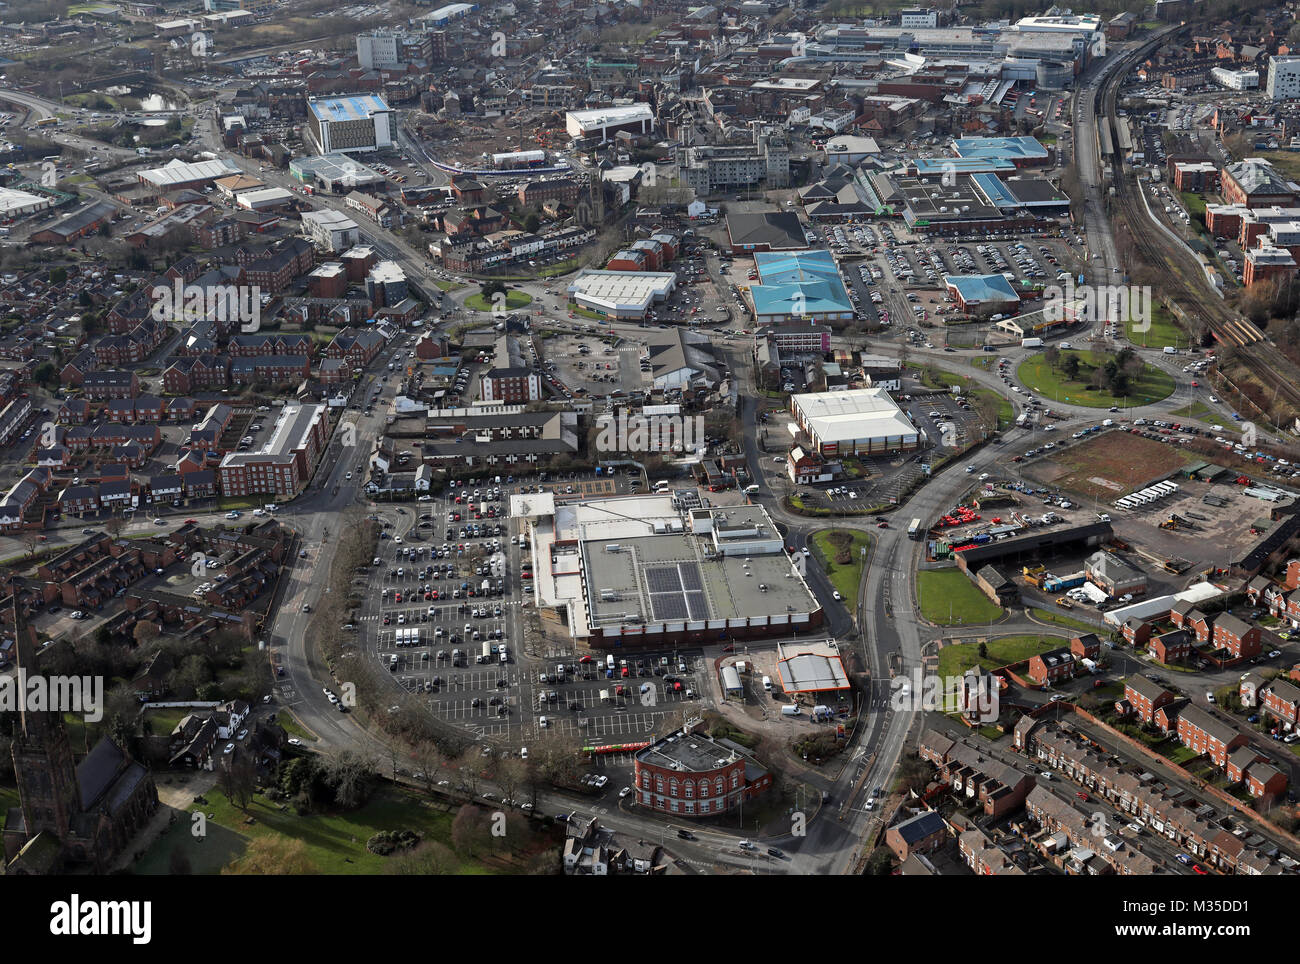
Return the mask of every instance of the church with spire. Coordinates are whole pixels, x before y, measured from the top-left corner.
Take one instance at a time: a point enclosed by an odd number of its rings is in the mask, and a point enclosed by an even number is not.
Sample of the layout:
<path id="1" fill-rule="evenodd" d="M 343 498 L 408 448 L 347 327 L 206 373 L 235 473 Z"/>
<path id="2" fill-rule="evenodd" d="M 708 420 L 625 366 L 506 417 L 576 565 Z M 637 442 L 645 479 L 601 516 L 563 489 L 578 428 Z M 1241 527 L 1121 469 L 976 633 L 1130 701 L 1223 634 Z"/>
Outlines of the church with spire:
<path id="1" fill-rule="evenodd" d="M 76 762 L 62 712 L 45 709 L 33 710 L 23 707 L 13 736 L 12 753 L 21 806 L 8 809 L 3 827 L 4 869 L 5 874 L 105 873 L 157 810 L 159 800 L 150 770 L 132 759 L 108 737 L 101 739 L 80 762 Z M 39 675 L 39 649 L 34 629 L 26 624 L 15 590 L 13 612 L 14 650 L 18 680 Z"/>

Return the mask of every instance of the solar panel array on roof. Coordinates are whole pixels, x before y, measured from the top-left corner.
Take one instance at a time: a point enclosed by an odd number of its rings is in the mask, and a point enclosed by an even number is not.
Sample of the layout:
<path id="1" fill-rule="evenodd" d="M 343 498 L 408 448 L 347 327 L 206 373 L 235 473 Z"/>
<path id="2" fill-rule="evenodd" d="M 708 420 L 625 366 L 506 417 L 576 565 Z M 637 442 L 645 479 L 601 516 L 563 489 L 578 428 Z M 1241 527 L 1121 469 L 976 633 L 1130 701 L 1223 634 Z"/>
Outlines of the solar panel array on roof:
<path id="1" fill-rule="evenodd" d="M 656 621 L 686 620 L 688 612 L 685 597 L 679 593 L 651 593 L 651 600 L 652 613 Z"/>
<path id="2" fill-rule="evenodd" d="M 688 591 L 697 592 L 703 589 L 701 576 L 697 564 L 691 563 L 679 566 L 679 573 L 681 577 L 683 588 Z"/>
<path id="3" fill-rule="evenodd" d="M 645 569 L 646 584 L 649 591 L 652 614 L 655 621 L 684 620 L 700 621 L 708 619 L 708 612 L 701 575 L 697 564 L 693 562 L 685 562 L 672 565 Z"/>

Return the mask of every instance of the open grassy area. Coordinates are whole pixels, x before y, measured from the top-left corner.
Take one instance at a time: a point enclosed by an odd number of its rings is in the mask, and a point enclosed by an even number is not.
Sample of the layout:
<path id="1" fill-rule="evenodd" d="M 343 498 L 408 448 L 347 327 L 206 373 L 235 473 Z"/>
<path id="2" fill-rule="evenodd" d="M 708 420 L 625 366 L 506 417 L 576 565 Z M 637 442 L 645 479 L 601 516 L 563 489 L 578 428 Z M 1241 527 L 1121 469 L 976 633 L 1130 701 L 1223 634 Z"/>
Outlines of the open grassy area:
<path id="1" fill-rule="evenodd" d="M 939 650 L 938 674 L 944 677 L 961 675 L 969 668 L 980 665 L 988 670 L 1022 661 L 1036 654 L 1066 645 L 1067 641 L 1064 637 L 1048 635 L 1014 635 L 991 640 L 985 643 L 987 656 L 979 657 L 979 643 L 962 643 L 945 646 Z"/>
<path id="2" fill-rule="evenodd" d="M 1077 379 L 1068 379 L 1059 367 L 1055 369 L 1048 365 L 1046 353 L 1034 354 L 1018 367 L 1018 376 L 1025 385 L 1048 400 L 1063 402 L 1088 407 L 1106 408 L 1122 405 L 1135 406 L 1149 404 L 1162 400 L 1173 393 L 1175 385 L 1172 376 L 1150 365 L 1144 365 L 1140 374 L 1133 382 L 1131 392 L 1126 397 L 1118 397 L 1091 387 L 1092 371 L 1114 356 L 1105 353 L 1073 350 L 1060 352 L 1061 359 L 1073 355 L 1079 358 L 1081 365 Z"/>
<path id="3" fill-rule="evenodd" d="M 1207 420 L 1215 417 L 1215 412 L 1209 407 L 1200 401 L 1196 401 L 1191 404 L 1171 411 L 1170 415 L 1178 417 L 1202 420 Z"/>
<path id="4" fill-rule="evenodd" d="M 504 304 L 505 310 L 516 310 L 530 304 L 532 300 L 531 296 L 523 292 L 512 290 L 506 292 Z M 493 311 L 496 303 L 490 299 L 485 299 L 481 293 L 477 293 L 466 298 L 464 303 L 467 308 L 478 311 L 487 312 Z"/>
<path id="5" fill-rule="evenodd" d="M 365 848 L 366 841 L 378 831 L 412 829 L 424 838 L 449 845 L 453 813 L 430 805 L 416 794 L 394 788 L 382 788 L 361 808 L 347 813 L 298 815 L 290 808 L 283 811 L 260 795 L 255 797 L 247 814 L 230 804 L 222 793 L 214 789 L 206 795 L 207 804 L 192 806 L 191 811 L 209 814 L 206 839 L 193 838 L 189 819 L 181 819 L 157 840 L 133 870 L 139 875 L 167 874 L 173 849 L 180 849 L 188 858 L 195 874 L 213 874 L 241 855 L 253 837 L 272 835 L 301 840 L 311 861 L 322 874 L 385 874 L 391 859 L 371 854 Z M 473 874 L 509 872 L 507 864 L 494 858 L 491 864 L 473 860 L 463 862 L 456 873 Z"/>
<path id="6" fill-rule="evenodd" d="M 1203 220 L 1206 212 L 1206 201 L 1201 195 L 1189 192 L 1180 192 L 1180 196 L 1183 204 L 1189 215 L 1193 218 Z"/>
<path id="7" fill-rule="evenodd" d="M 1070 616 L 1063 612 L 1034 608 L 1031 615 L 1036 619 L 1054 625 L 1085 632 L 1096 632 L 1098 627 L 1082 620 Z"/>
<path id="8" fill-rule="evenodd" d="M 458 290 L 464 287 L 464 285 L 454 282 L 446 280 L 435 280 L 434 285 L 440 290 L 446 292 Z"/>
<path id="9" fill-rule="evenodd" d="M 1125 337 L 1136 346 L 1159 348 L 1168 346 L 1186 349 L 1189 345 L 1189 337 L 1177 324 L 1172 315 L 1163 305 L 1152 303 L 1150 328 L 1144 331 L 1136 330 L 1145 322 L 1134 320 L 1125 322 Z"/>
<path id="10" fill-rule="evenodd" d="M 318 738 L 303 727 L 290 710 L 281 710 L 277 717 L 277 723 L 291 736 L 296 737 L 308 742 L 317 742 Z"/>
<path id="11" fill-rule="evenodd" d="M 956 568 L 948 569 L 919 571 L 917 575 L 917 595 L 922 616 L 932 623 L 939 625 L 973 624 L 988 623 L 1001 616 L 1003 611 L 979 590 L 967 576 Z"/>
<path id="12" fill-rule="evenodd" d="M 147 710 L 145 718 L 149 721 L 152 731 L 156 735 L 171 733 L 179 723 L 190 711 L 184 708 L 174 707 L 167 707 Z"/>
<path id="13" fill-rule="evenodd" d="M 814 553 L 833 584 L 845 601 L 851 603 L 856 600 L 864 568 L 863 550 L 869 546 L 870 538 L 866 533 L 857 531 L 824 529 L 812 534 L 810 539 Z M 832 533 L 837 531 L 844 532 L 852 537 L 849 553 L 852 561 L 846 565 L 835 564 L 833 560 L 837 554 L 837 550 L 831 539 Z"/>
<path id="14" fill-rule="evenodd" d="M 1002 429 L 1011 425 L 1014 420 L 1014 411 L 1011 401 L 991 389 L 976 389 L 970 392 L 970 396 L 980 399 L 991 399 L 996 405 L 996 426 L 989 426 L 990 429 Z"/>
<path id="15" fill-rule="evenodd" d="M 573 314 L 579 317 L 587 318 L 601 322 L 606 322 L 610 319 L 599 313 L 577 305 L 576 303 L 570 302 L 567 309 Z"/>

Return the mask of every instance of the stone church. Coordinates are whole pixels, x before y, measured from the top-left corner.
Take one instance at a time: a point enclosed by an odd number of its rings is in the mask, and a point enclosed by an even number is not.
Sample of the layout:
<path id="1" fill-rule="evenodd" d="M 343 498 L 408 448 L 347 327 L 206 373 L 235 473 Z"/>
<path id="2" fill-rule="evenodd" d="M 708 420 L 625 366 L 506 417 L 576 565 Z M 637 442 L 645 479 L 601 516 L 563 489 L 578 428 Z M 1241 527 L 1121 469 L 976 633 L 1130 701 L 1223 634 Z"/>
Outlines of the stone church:
<path id="1" fill-rule="evenodd" d="M 75 761 L 67 730 L 60 712 L 22 710 L 13 738 L 12 752 L 21 806 L 9 809 L 3 827 L 4 867 L 5 874 L 42 874 L 76 872 L 105 873 L 156 811 L 159 803 L 153 775 L 106 736 L 79 762 Z M 16 666 L 30 678 L 40 673 L 37 638 L 14 603 L 15 654 Z"/>

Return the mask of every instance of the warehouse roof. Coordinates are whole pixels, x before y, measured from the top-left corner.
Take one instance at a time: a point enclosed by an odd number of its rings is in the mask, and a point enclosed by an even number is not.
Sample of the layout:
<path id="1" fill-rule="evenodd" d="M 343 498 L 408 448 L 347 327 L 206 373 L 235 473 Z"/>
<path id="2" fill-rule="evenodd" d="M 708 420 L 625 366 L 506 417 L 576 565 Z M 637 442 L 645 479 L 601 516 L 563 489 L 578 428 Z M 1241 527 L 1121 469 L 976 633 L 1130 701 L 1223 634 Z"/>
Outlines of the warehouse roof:
<path id="1" fill-rule="evenodd" d="M 831 392 L 798 394 L 791 397 L 794 410 L 808 429 L 822 442 L 917 435 L 917 430 L 886 390 L 879 388 L 871 388 Z"/>
<path id="2" fill-rule="evenodd" d="M 956 290 L 965 302 L 978 304 L 991 303 L 1019 303 L 1019 296 L 1006 278 L 1000 274 L 957 276 L 946 276 L 944 280 L 947 286 Z"/>
<path id="3" fill-rule="evenodd" d="M 230 162 L 223 159 L 206 160 L 197 162 L 186 162 L 176 159 L 161 167 L 141 171 L 138 176 L 141 180 L 158 187 L 167 187 L 196 181 L 213 180 L 235 174 L 240 173 L 240 169 Z"/>
<path id="4" fill-rule="evenodd" d="M 793 212 L 770 211 L 753 213 L 747 212 L 727 214 L 728 232 L 732 245 L 766 245 L 772 248 L 789 249 L 805 249 L 809 247 L 797 214 Z"/>
<path id="5" fill-rule="evenodd" d="M 1048 157 L 1048 151 L 1033 137 L 968 137 L 954 139 L 953 148 L 958 157 L 971 158 L 1037 159 L 1044 160 Z"/>

